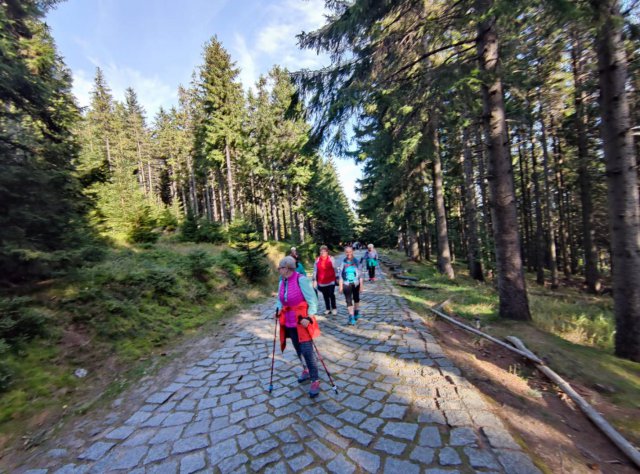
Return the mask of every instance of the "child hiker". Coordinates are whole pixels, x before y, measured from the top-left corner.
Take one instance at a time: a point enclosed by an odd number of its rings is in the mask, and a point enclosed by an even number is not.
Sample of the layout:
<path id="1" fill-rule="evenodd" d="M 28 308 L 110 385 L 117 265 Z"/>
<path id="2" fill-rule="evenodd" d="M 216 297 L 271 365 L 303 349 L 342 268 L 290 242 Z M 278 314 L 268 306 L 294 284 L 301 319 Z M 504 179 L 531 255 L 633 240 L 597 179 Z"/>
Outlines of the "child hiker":
<path id="1" fill-rule="evenodd" d="M 309 392 L 310 399 L 318 396 L 320 389 L 317 361 L 311 341 L 320 335 L 319 327 L 315 317 L 318 307 L 318 300 L 307 277 L 296 272 L 296 261 L 292 256 L 286 256 L 280 262 L 278 268 L 280 276 L 277 307 L 280 325 L 280 340 L 281 350 L 284 351 L 286 344 L 286 339 L 290 338 L 298 356 L 304 367 L 303 371 L 298 380 L 299 384 L 311 380 Z"/>
<path id="2" fill-rule="evenodd" d="M 359 306 L 360 300 L 360 294 L 364 289 L 364 282 L 360 268 L 360 264 L 358 260 L 354 255 L 353 248 L 350 244 L 344 248 L 345 254 L 338 271 L 339 277 L 339 292 L 344 294 L 345 296 L 349 317 L 348 324 L 355 325 L 360 316 Z"/>

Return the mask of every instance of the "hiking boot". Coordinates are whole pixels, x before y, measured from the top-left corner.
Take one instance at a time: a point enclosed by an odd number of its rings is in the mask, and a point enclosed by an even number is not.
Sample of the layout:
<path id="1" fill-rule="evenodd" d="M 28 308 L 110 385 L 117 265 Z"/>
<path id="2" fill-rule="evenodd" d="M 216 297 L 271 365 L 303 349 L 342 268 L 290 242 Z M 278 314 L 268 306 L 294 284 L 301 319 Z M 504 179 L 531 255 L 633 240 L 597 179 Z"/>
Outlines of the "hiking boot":
<path id="1" fill-rule="evenodd" d="M 310 398 L 314 398 L 318 396 L 320 391 L 320 384 L 319 380 L 317 380 L 312 382 L 310 388 L 309 392 L 309 396 Z"/>
<path id="2" fill-rule="evenodd" d="M 310 375 L 309 370 L 305 369 L 303 371 L 298 379 L 298 383 L 302 383 L 307 381 L 310 380 Z"/>
<path id="3" fill-rule="evenodd" d="M 354 318 L 356 322 L 361 316 L 359 311 L 355 311 L 354 314 Z"/>
<path id="4" fill-rule="evenodd" d="M 331 309 L 331 313 L 334 315 L 337 315 L 337 309 L 333 309 L 332 311 Z"/>
<path id="5" fill-rule="evenodd" d="M 350 316 L 348 322 L 348 324 L 353 325 L 357 324 L 356 323 L 356 320 L 354 316 Z"/>
<path id="6" fill-rule="evenodd" d="M 332 311 L 328 309 L 324 311 L 324 315 L 329 315 L 331 312 Z"/>

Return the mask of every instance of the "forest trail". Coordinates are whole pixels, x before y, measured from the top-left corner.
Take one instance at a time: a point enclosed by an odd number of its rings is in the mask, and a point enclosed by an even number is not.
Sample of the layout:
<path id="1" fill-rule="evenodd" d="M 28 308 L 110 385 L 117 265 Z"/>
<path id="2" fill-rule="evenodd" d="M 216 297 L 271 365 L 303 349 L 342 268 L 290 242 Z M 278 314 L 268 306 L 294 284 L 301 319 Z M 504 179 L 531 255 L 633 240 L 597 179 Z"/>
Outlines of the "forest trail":
<path id="1" fill-rule="evenodd" d="M 346 326 L 347 315 L 343 295 L 338 295 L 338 316 L 319 317 L 323 334 L 316 343 L 340 392 L 334 394 L 320 364 L 321 395 L 312 401 L 307 397 L 308 384 L 297 384 L 298 366 L 294 351 L 289 345 L 283 355 L 277 347 L 273 393 L 268 393 L 273 335 L 273 302 L 253 307 L 228 322 L 217 347 L 208 347 L 205 356 L 180 365 L 180 370 L 169 380 L 151 378 L 119 399 L 98 419 L 88 420 L 40 446 L 16 472 L 34 474 L 128 472 L 132 473 L 253 472 L 351 473 L 355 472 L 414 473 L 440 473 L 465 472 L 540 473 L 476 390 L 445 355 L 421 319 L 397 293 L 382 271 L 378 281 L 366 284 L 362 299 L 362 317 L 355 326 Z"/>

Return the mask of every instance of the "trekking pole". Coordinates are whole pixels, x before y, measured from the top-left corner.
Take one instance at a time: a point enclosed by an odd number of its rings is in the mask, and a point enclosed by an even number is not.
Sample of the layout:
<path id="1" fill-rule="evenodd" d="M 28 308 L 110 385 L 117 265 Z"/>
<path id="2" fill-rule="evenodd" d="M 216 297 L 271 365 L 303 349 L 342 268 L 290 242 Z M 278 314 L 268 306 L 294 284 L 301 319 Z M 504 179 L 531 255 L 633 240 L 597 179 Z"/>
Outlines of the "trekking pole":
<path id="1" fill-rule="evenodd" d="M 305 327 L 306 332 L 307 331 L 308 335 L 317 355 L 321 362 L 327 375 L 332 386 L 332 389 L 336 392 L 334 393 L 338 394 L 338 389 L 331 376 L 322 357 L 317 348 L 317 347 L 314 342 L 308 329 L 308 328 Z"/>
<path id="2" fill-rule="evenodd" d="M 278 310 L 276 309 L 274 320 L 275 320 L 274 331 L 273 345 L 272 354 L 272 359 L 271 372 L 269 388 L 268 390 L 270 395 L 273 389 L 273 375 L 274 371 L 275 353 L 276 337 L 278 322 Z"/>

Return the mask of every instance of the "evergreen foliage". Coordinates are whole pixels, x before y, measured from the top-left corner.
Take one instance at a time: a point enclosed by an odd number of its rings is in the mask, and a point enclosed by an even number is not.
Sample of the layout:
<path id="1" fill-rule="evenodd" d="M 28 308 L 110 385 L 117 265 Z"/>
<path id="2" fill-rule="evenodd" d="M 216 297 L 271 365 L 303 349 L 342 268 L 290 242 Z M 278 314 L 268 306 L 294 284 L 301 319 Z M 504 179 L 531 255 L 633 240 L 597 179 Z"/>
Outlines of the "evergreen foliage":
<path id="1" fill-rule="evenodd" d="M 240 264 L 243 274 L 250 282 L 254 283 L 262 280 L 269 274 L 269 267 L 267 263 L 265 246 L 264 242 L 259 242 L 257 233 L 253 227 L 248 223 L 244 222 L 236 222 L 234 226 L 233 233 L 235 242 L 234 247 L 240 252 Z"/>
<path id="2" fill-rule="evenodd" d="M 80 117 L 71 93 L 71 76 L 55 49 L 55 44 L 41 19 L 51 2 L 24 1 L 0 4 L 0 71 L 2 78 L 0 90 L 0 251 L 1 285 L 11 284 L 49 277 L 73 264 L 79 264 L 76 249 L 93 238 L 83 218 L 89 203 L 81 195 L 79 182 L 74 175 L 74 162 L 79 151 L 71 131 Z"/>

